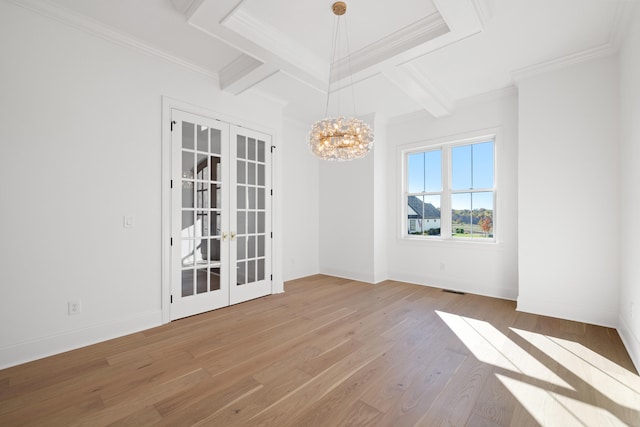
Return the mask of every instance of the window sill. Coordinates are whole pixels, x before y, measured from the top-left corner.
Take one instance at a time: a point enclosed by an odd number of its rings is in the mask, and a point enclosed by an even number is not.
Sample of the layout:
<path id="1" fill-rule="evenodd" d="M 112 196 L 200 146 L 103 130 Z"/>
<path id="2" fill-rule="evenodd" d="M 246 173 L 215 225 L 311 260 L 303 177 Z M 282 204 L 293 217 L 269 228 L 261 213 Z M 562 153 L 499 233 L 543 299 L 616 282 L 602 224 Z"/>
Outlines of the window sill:
<path id="1" fill-rule="evenodd" d="M 443 248 L 473 249 L 495 251 L 502 250 L 502 245 L 498 239 L 488 239 L 484 240 L 474 239 L 460 239 L 436 237 L 421 237 L 401 236 L 396 239 L 399 244 L 415 246 L 427 246 Z"/>

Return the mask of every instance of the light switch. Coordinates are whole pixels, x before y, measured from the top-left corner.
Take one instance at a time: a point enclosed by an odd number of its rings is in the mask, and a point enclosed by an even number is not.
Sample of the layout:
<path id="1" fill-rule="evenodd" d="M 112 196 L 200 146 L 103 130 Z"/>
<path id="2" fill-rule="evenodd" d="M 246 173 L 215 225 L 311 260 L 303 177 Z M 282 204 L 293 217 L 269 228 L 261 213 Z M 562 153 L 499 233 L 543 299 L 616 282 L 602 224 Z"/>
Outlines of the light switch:
<path id="1" fill-rule="evenodd" d="M 124 222 L 123 224 L 125 228 L 133 228 L 135 225 L 135 217 L 133 216 L 124 216 Z"/>

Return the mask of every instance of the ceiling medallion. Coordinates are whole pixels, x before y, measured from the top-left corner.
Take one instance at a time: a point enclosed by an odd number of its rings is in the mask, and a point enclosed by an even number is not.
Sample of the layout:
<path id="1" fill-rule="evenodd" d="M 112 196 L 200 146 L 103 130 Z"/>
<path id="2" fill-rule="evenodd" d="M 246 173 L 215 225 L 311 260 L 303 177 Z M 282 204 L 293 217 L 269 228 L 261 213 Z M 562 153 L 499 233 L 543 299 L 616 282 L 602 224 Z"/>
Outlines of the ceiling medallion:
<path id="1" fill-rule="evenodd" d="M 340 17 L 346 13 L 346 3 L 341 1 L 332 4 L 332 11 L 338 18 L 333 36 L 330 63 L 329 79 L 325 112 L 325 118 L 313 124 L 310 131 L 308 141 L 309 148 L 312 153 L 321 159 L 335 161 L 347 161 L 361 158 L 371 151 L 373 145 L 374 133 L 368 124 L 355 117 L 355 99 L 353 81 L 350 64 L 350 53 L 348 49 L 348 33 L 347 37 L 347 51 L 353 100 L 354 113 L 352 117 L 341 116 L 339 111 L 337 117 L 328 117 L 328 108 L 331 89 L 336 47 L 339 36 Z M 345 19 L 345 34 L 347 33 Z"/>

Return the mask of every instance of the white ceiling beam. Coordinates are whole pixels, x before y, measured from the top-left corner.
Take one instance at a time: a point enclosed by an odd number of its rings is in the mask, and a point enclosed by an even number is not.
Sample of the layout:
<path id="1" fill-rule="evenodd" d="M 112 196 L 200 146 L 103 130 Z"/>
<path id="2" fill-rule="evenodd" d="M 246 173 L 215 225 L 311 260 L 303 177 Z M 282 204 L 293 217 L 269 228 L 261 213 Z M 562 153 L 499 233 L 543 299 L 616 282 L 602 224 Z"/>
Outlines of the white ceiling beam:
<path id="1" fill-rule="evenodd" d="M 386 78 L 394 84 L 408 96 L 414 100 L 428 112 L 435 117 L 442 117 L 450 115 L 453 110 L 453 104 L 449 97 L 440 90 L 422 73 L 414 66 L 410 64 L 406 64 L 401 66 L 390 68 L 383 73 Z"/>
<path id="2" fill-rule="evenodd" d="M 238 95 L 251 88 L 257 84 L 273 75 L 279 71 L 275 66 L 263 63 L 250 56 L 242 53 L 241 55 L 222 69 L 219 73 L 220 88 L 225 91 Z"/>

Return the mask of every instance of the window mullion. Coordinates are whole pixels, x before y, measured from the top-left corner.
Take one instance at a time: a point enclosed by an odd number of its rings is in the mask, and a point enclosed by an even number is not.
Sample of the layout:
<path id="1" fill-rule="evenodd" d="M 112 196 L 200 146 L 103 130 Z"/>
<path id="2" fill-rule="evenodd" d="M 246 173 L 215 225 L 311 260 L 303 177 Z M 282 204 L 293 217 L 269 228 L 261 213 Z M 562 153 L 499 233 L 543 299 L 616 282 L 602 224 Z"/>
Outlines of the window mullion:
<path id="1" fill-rule="evenodd" d="M 446 239 L 451 239 L 451 187 L 450 183 L 452 178 L 451 173 L 451 166 L 450 162 L 451 156 L 451 147 L 449 146 L 442 149 L 442 183 L 441 210 L 441 238 Z"/>

